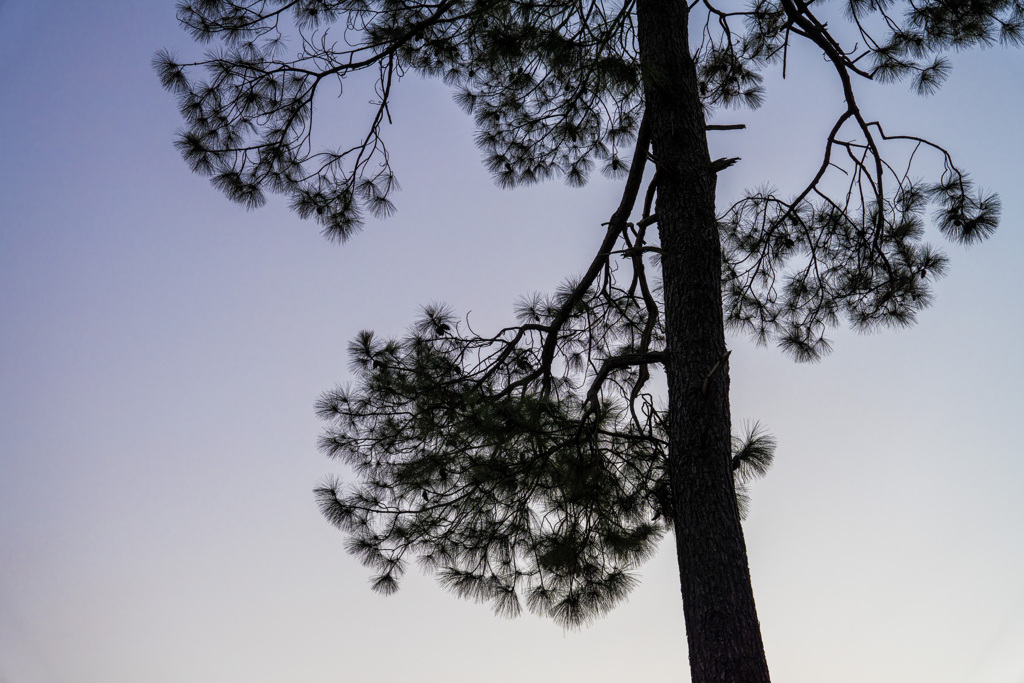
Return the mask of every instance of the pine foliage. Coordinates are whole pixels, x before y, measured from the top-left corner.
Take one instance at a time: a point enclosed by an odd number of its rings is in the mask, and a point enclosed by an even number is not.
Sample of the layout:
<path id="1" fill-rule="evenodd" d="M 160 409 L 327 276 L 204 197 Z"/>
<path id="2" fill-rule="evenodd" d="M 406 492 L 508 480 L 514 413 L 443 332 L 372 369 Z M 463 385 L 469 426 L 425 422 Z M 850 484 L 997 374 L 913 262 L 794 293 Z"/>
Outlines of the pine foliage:
<path id="1" fill-rule="evenodd" d="M 285 195 L 300 216 L 315 220 L 331 240 L 346 241 L 370 216 L 390 216 L 397 187 L 385 141 L 392 91 L 409 73 L 441 78 L 474 121 L 486 166 L 504 188 L 561 176 L 570 185 L 583 185 L 595 170 L 623 180 L 623 199 L 587 272 L 549 297 L 531 296 L 517 304 L 518 323 L 490 335 L 478 335 L 443 306 L 430 306 L 406 335 L 391 340 L 364 331 L 350 346 L 355 384 L 324 394 L 317 410 L 328 426 L 321 448 L 355 470 L 356 483 L 330 482 L 316 491 L 323 514 L 348 534 L 350 549 L 375 570 L 374 589 L 393 593 L 411 558 L 437 573 L 442 583 L 461 596 L 490 602 L 500 614 L 518 614 L 524 606 L 572 627 L 606 611 L 630 590 L 635 567 L 651 554 L 672 516 L 667 483 L 665 409 L 650 391 L 651 372 L 666 364 L 663 304 L 654 268 L 660 255 L 653 204 L 659 181 L 648 172 L 650 136 L 645 127 L 643 81 L 672 75 L 642 73 L 634 2 L 543 0 L 190 0 L 179 5 L 179 20 L 197 42 L 210 46 L 203 59 L 188 61 L 163 50 L 153 61 L 164 87 L 175 94 L 184 123 L 175 143 L 191 168 L 248 209 L 263 205 L 269 192 Z M 935 91 L 951 71 L 946 52 L 976 46 L 1024 44 L 1024 4 L 1019 0 L 844 0 L 837 4 L 791 0 L 692 3 L 693 58 L 707 120 L 734 108 L 757 108 L 764 99 L 763 72 L 786 67 L 791 42 L 810 43 L 826 59 L 844 93 L 845 105 L 824 141 L 820 167 L 804 186 L 784 192 L 768 186 L 747 192 L 720 211 L 719 228 L 725 254 L 722 276 L 726 323 L 763 343 L 775 343 L 799 360 L 814 360 L 831 349 L 825 332 L 844 321 L 858 329 L 909 325 L 931 300 L 931 284 L 946 270 L 946 257 L 926 241 L 929 220 L 952 243 L 973 244 L 991 235 L 998 223 L 999 199 L 979 190 L 944 147 L 909 133 L 889 131 L 859 103 L 863 83 L 903 81 L 923 96 Z M 320 134 L 338 126 L 314 125 L 316 101 L 340 93 L 360 74 L 373 82 L 375 94 L 363 121 L 344 121 L 341 144 Z M 775 442 L 756 426 L 735 441 L 732 465 L 738 492 L 770 466 Z M 928 156 L 941 171 L 929 179 L 915 178 L 916 163 Z M 714 172 L 736 162 L 731 159 L 713 163 Z M 712 123 L 708 129 L 743 128 Z"/>
<path id="2" fill-rule="evenodd" d="M 635 584 L 634 569 L 651 555 L 671 521 L 664 408 L 645 389 L 647 363 L 662 360 L 656 350 L 663 345 L 663 333 L 612 279 L 570 304 L 574 282 L 549 299 L 536 296 L 519 302 L 520 324 L 489 338 L 460 333 L 461 326 L 445 306 L 428 306 L 412 329 L 400 339 L 379 339 L 371 332 L 362 332 L 349 348 L 356 385 L 327 392 L 318 402 L 318 413 L 329 425 L 320 448 L 352 467 L 360 483 L 352 487 L 334 479 L 316 491 L 321 509 L 330 521 L 349 534 L 349 549 L 376 572 L 372 586 L 383 594 L 393 592 L 412 558 L 459 596 L 490 602 L 498 614 L 517 616 L 524 606 L 573 628 L 609 610 Z M 733 465 L 739 487 L 768 471 L 775 442 L 757 427 L 736 441 Z M 544 333 L 570 305 L 561 333 L 551 373 L 542 372 Z"/>
<path id="3" fill-rule="evenodd" d="M 442 78 L 453 90 L 457 102 L 475 118 L 486 165 L 501 186 L 509 187 L 559 176 L 572 185 L 584 184 L 595 168 L 612 177 L 625 176 L 630 166 L 622 155 L 634 142 L 644 107 L 633 4 L 611 1 L 585 4 L 528 0 L 443 0 L 426 4 L 391 0 L 198 0 L 179 4 L 179 20 L 199 43 L 218 44 L 202 60 L 185 63 L 163 50 L 153 60 L 163 85 L 176 94 L 185 124 L 175 144 L 195 172 L 210 176 L 215 187 L 250 209 L 264 204 L 267 192 L 284 193 L 300 216 L 317 221 L 331 240 L 346 240 L 362 225 L 365 214 L 384 218 L 394 212 L 393 195 L 398 188 L 384 139 L 391 89 L 409 72 Z M 945 271 L 945 257 L 923 240 L 927 206 L 935 206 L 934 222 L 949 240 L 969 244 L 989 236 L 998 222 L 999 199 L 979 191 L 944 148 L 912 135 L 888 134 L 859 107 L 855 82 L 908 80 L 923 95 L 934 91 L 951 70 L 944 52 L 993 43 L 1020 45 L 1024 39 L 1024 5 L 1018 0 L 934 0 L 924 3 L 846 0 L 838 17 L 835 8 L 794 0 L 757 0 L 741 8 L 695 3 L 694 25 L 705 22 L 694 54 L 707 113 L 734 106 L 757 107 L 763 99 L 762 71 L 786 60 L 789 42 L 800 39 L 813 43 L 833 66 L 848 103 L 827 138 L 820 170 L 795 196 L 764 189 L 747 193 L 721 214 L 727 257 L 723 275 L 728 323 L 762 343 L 775 342 L 799 360 L 814 360 L 830 350 L 825 331 L 845 319 L 856 328 L 908 325 L 931 300 L 931 283 Z M 355 137 L 338 148 L 319 147 L 313 136 L 314 101 L 325 92 L 343 92 L 347 80 L 370 71 L 377 95 L 364 122 L 344 126 Z M 911 178 L 910 164 L 921 149 L 937 154 L 946 170 L 929 183 Z M 844 42 L 828 22 L 845 22 Z M 829 176 L 845 178 L 844 189 Z"/>
<path id="4" fill-rule="evenodd" d="M 515 615 L 525 606 L 572 628 L 607 610 L 627 593 L 636 580 L 630 571 L 651 554 L 664 531 L 652 491 L 665 476 L 665 438 L 661 412 L 652 395 L 642 392 L 643 361 L 657 360 L 664 334 L 635 300 L 609 280 L 577 301 L 572 297 L 579 283 L 569 283 L 552 297 L 525 297 L 517 306 L 519 324 L 486 339 L 466 331 L 445 306 L 430 306 L 402 339 L 381 339 L 365 331 L 349 346 L 357 384 L 326 393 L 318 403 L 318 412 L 330 425 L 320 445 L 325 452 L 348 463 L 360 477 L 357 487 L 331 482 L 316 491 L 325 516 L 350 535 L 350 549 L 378 572 L 374 587 L 391 592 L 411 557 L 438 575 L 443 584 L 461 596 L 490 602 L 498 614 Z M 545 332 L 554 324 L 561 326 L 557 348 L 549 365 L 544 362 Z"/>

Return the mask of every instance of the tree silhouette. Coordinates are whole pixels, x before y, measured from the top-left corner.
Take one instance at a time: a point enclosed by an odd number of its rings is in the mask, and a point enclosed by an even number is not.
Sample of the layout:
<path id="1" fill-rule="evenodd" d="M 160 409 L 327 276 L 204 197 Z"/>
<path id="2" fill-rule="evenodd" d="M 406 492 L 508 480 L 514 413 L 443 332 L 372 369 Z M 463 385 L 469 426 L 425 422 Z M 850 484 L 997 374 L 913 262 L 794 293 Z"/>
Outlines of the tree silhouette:
<path id="1" fill-rule="evenodd" d="M 357 483 L 330 482 L 316 491 L 323 514 L 348 534 L 350 549 L 376 570 L 375 589 L 392 593 L 410 558 L 431 569 L 458 595 L 491 602 L 498 613 L 517 614 L 524 605 L 571 627 L 606 611 L 630 590 L 634 571 L 670 528 L 676 543 L 693 681 L 769 681 L 740 526 L 743 484 L 769 466 L 775 443 L 757 427 L 740 438 L 732 436 L 726 327 L 749 333 L 758 343 L 775 343 L 800 361 L 829 352 L 826 331 L 844 321 L 858 329 L 908 325 L 931 300 L 931 287 L 947 260 L 924 240 L 928 207 L 939 231 L 954 242 L 973 243 L 992 234 L 1000 211 L 996 197 L 978 192 L 944 147 L 912 134 L 891 131 L 859 104 L 858 92 L 868 81 L 907 81 L 921 95 L 934 91 L 950 71 L 945 52 L 994 43 L 1020 45 L 1024 39 L 1024 6 L 1017 0 L 845 0 L 837 5 L 791 0 L 746 1 L 594 0 L 195 0 L 179 4 L 179 20 L 197 41 L 216 44 L 202 60 L 186 63 L 163 51 L 154 60 L 163 84 L 176 94 L 185 123 L 176 144 L 189 164 L 232 199 L 251 208 L 262 204 L 268 191 L 284 194 L 299 215 L 317 221 L 329 239 L 344 242 L 362 225 L 364 215 L 388 216 L 396 184 L 384 139 L 392 91 L 408 73 L 442 78 L 475 121 L 488 168 L 503 188 L 559 177 L 571 185 L 584 184 L 594 169 L 623 180 L 622 196 L 587 271 L 549 296 L 526 297 L 516 304 L 516 322 L 496 332 L 478 333 L 443 305 L 429 305 L 405 337 L 391 339 L 364 332 L 350 345 L 355 385 L 325 393 L 317 407 L 328 426 L 321 448 L 355 468 Z M 791 43 L 809 42 L 829 63 L 846 101 L 824 140 L 820 166 L 802 188 L 753 190 L 716 209 L 716 176 L 739 159 L 710 159 L 707 133 L 744 127 L 712 121 L 724 108 L 760 106 L 765 69 L 786 69 Z M 337 94 L 359 71 L 369 71 L 377 96 L 364 122 L 343 125 L 347 141 L 331 148 L 314 139 L 314 104 L 326 93 Z M 942 163 L 939 176 L 923 181 L 910 175 L 915 161 L 927 154 Z M 650 390 L 652 372 L 666 373 L 667 402 Z"/>

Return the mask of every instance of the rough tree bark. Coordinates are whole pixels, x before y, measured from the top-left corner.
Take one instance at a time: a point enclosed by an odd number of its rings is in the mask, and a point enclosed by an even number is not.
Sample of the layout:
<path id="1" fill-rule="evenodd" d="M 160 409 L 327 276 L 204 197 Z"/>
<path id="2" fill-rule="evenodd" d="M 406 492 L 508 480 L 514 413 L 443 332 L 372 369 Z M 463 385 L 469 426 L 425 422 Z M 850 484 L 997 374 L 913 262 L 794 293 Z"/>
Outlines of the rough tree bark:
<path id="1" fill-rule="evenodd" d="M 768 683 L 769 675 L 754 602 L 731 468 L 731 428 L 728 367 L 721 292 L 722 253 L 715 212 L 716 175 L 707 146 L 704 112 L 699 95 L 696 69 L 688 46 L 688 6 L 678 0 L 637 0 L 638 34 L 646 95 L 646 108 L 652 129 L 652 154 L 658 173 L 656 212 L 661 239 L 668 364 L 670 464 L 675 536 L 693 683 L 728 681 L 740 683 Z"/>

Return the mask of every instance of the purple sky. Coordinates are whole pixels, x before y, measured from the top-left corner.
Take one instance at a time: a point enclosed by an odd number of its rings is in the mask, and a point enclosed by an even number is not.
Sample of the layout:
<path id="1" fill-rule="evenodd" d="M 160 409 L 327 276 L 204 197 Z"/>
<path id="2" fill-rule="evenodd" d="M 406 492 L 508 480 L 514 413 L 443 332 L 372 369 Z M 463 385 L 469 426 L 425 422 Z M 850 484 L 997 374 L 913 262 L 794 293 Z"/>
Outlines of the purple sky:
<path id="1" fill-rule="evenodd" d="M 173 3 L 0 1 L 0 661 L 0 683 L 360 682 L 687 680 L 685 643 L 673 553 L 664 551 L 647 566 L 630 601 L 587 630 L 569 633 L 531 616 L 508 622 L 445 593 L 428 578 L 412 574 L 393 598 L 370 593 L 367 571 L 343 551 L 342 537 L 317 514 L 310 490 L 337 466 L 316 453 L 313 404 L 320 392 L 346 379 L 345 343 L 361 328 L 400 333 L 424 302 L 446 300 L 481 329 L 507 321 L 519 293 L 549 290 L 589 261 L 619 194 L 615 185 L 600 180 L 580 191 L 555 183 L 508 192 L 495 189 L 472 144 L 472 127 L 441 83 L 405 80 L 397 91 L 389 140 L 400 181 L 398 213 L 339 248 L 276 202 L 249 214 L 191 175 L 170 144 L 178 119 L 172 97 L 160 89 L 148 63 L 156 48 L 193 49 L 175 22 Z M 955 56 L 953 77 L 937 97 L 916 99 L 901 85 L 881 87 L 865 100 L 889 130 L 927 135 L 946 145 L 983 186 L 1002 193 L 1003 227 L 988 243 L 966 249 L 935 239 L 951 258 L 951 273 L 937 285 L 936 303 L 912 329 L 869 336 L 835 332 L 835 353 L 817 365 L 796 365 L 776 351 L 731 339 L 734 418 L 762 420 L 780 441 L 775 468 L 753 490 L 752 513 L 745 524 L 755 591 L 773 677 L 788 683 L 847 682 L 1022 683 L 1024 674 L 1024 456 L 1018 431 L 1024 409 L 1021 296 L 1024 69 L 1023 53 L 997 49 Z M 785 83 L 773 77 L 764 109 L 726 115 L 749 129 L 714 138 L 716 156 L 743 156 L 720 180 L 722 198 L 765 181 L 792 188 L 818 163 L 822 135 L 842 104 L 817 54 L 795 54 Z"/>

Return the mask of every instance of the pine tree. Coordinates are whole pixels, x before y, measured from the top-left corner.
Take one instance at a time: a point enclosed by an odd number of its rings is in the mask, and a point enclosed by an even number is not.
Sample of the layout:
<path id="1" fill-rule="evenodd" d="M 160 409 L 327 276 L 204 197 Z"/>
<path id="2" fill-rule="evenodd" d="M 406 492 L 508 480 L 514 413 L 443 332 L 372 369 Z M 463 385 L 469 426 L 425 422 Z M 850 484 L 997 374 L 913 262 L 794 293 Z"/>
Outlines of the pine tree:
<path id="1" fill-rule="evenodd" d="M 623 180 L 622 196 L 588 270 L 550 295 L 520 299 L 514 324 L 480 335 L 445 306 L 428 306 L 405 337 L 384 339 L 365 331 L 350 345 L 355 385 L 324 393 L 317 409 L 328 425 L 321 448 L 352 466 L 356 483 L 329 482 L 316 491 L 323 513 L 348 535 L 349 548 L 376 571 L 375 589 L 390 593 L 413 558 L 460 596 L 491 602 L 498 613 L 514 615 L 524 606 L 572 627 L 603 613 L 626 595 L 636 579 L 633 572 L 671 529 L 676 545 L 693 681 L 769 681 L 740 526 L 743 484 L 769 467 L 775 442 L 757 427 L 740 438 L 732 436 L 726 327 L 748 333 L 759 343 L 775 343 L 801 361 L 829 352 L 826 330 L 845 322 L 858 329 L 908 325 L 929 302 L 932 283 L 943 273 L 947 258 L 924 241 L 927 211 L 946 238 L 968 244 L 988 237 L 998 224 L 999 200 L 978 190 L 944 147 L 909 133 L 891 131 L 859 105 L 858 92 L 870 82 L 908 81 L 921 95 L 934 91 L 949 73 L 948 50 L 1024 42 L 1024 7 L 1019 0 L 845 0 L 838 5 L 790 0 L 725 2 L 510 0 L 192 0 L 179 5 L 179 20 L 197 41 L 216 44 L 202 60 L 186 63 L 163 51 L 154 60 L 164 86 L 176 94 L 185 125 L 176 143 L 187 162 L 233 200 L 256 208 L 270 191 L 286 195 L 299 216 L 316 220 L 330 240 L 345 241 L 361 227 L 364 216 L 387 217 L 396 185 L 384 139 L 392 90 L 410 73 L 442 78 L 475 121 L 488 168 L 503 188 L 560 177 L 572 186 L 585 183 L 594 169 Z M 807 41 L 826 58 L 844 94 L 846 106 L 830 128 L 818 172 L 792 194 L 760 188 L 716 209 L 716 176 L 738 160 L 710 158 L 707 133 L 744 127 L 712 122 L 725 107 L 759 107 L 765 69 L 786 69 L 790 44 Z M 343 126 L 348 141 L 334 148 L 313 139 L 314 104 L 324 91 L 335 93 L 362 70 L 375 80 L 377 97 L 365 127 Z M 913 163 L 929 154 L 943 166 L 937 178 L 913 179 Z M 651 376 L 660 371 L 668 378 L 668 401 L 651 392 Z"/>

